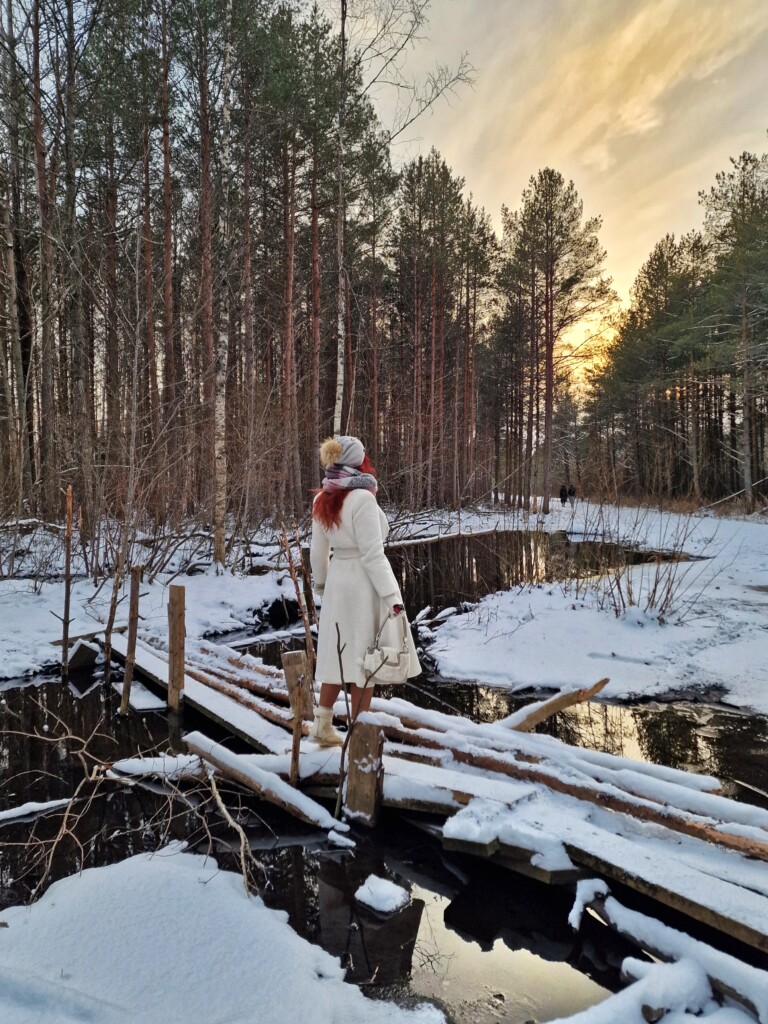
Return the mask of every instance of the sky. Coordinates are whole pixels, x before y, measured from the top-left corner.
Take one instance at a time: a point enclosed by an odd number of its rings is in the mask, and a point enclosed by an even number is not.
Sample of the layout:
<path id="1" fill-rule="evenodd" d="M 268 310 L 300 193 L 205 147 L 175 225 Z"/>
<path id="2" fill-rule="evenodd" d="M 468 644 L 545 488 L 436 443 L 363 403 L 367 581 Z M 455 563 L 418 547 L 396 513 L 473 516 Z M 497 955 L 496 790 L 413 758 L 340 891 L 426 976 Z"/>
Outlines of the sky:
<path id="1" fill-rule="evenodd" d="M 417 122 L 395 149 L 395 159 L 408 159 L 435 146 L 499 229 L 501 204 L 516 207 L 530 176 L 549 165 L 573 181 L 584 202 L 584 215 L 604 218 L 600 237 L 608 253 L 607 266 L 619 295 L 626 300 L 634 278 L 656 242 L 669 232 L 677 235 L 701 226 L 703 217 L 698 197 L 741 151 L 768 152 L 768 0 L 432 0 L 429 25 L 408 63 L 417 76 L 436 62 L 455 64 L 465 51 L 476 72 L 476 81 Z"/>

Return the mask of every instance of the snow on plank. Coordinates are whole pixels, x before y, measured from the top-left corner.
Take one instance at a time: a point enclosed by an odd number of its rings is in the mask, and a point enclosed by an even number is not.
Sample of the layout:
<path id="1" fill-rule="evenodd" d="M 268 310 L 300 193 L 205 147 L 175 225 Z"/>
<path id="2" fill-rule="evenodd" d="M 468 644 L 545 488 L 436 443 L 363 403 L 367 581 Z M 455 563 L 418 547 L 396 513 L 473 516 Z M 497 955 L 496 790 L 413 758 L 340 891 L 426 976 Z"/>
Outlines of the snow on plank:
<path id="1" fill-rule="evenodd" d="M 0 824 L 9 821 L 19 820 L 24 818 L 42 815 L 54 810 L 67 806 L 71 803 L 70 799 L 64 798 L 43 802 L 28 802 L 17 807 L 0 811 Z"/>
<path id="2" fill-rule="evenodd" d="M 449 808 L 464 806 L 475 797 L 482 797 L 496 801 L 502 807 L 510 807 L 523 800 L 531 799 L 538 793 L 535 786 L 500 778 L 496 778 L 393 758 L 384 753 L 384 790 L 383 801 L 386 806 L 412 809 L 425 800 Z"/>
<path id="3" fill-rule="evenodd" d="M 747 1006 L 762 1024 L 768 1024 L 768 973 L 746 963 L 703 942 L 637 911 L 626 908 L 611 895 L 607 885 L 601 879 L 578 882 L 575 903 L 568 921 L 578 931 L 583 910 L 588 908 L 617 933 L 658 958 L 667 961 L 691 960 L 699 964 L 706 973 L 713 989 Z"/>
<path id="4" fill-rule="evenodd" d="M 634 760 L 600 752 L 572 747 L 560 740 L 546 735 L 517 733 L 503 725 L 472 722 L 458 716 L 421 708 L 401 698 L 373 699 L 372 709 L 393 715 L 409 728 L 430 730 L 436 733 L 459 734 L 491 749 L 515 751 L 533 758 L 548 757 L 558 760 L 564 756 L 609 768 L 624 768 L 652 778 L 678 784 L 686 788 L 709 792 L 720 790 L 720 780 L 711 776 L 694 774 L 681 770 Z"/>
<path id="5" fill-rule="evenodd" d="M 285 730 L 267 721 L 256 712 L 241 705 L 233 699 L 210 688 L 185 674 L 184 700 L 188 705 L 263 751 L 279 754 L 290 749 L 291 737 Z M 167 690 L 168 664 L 161 654 L 138 640 L 136 650 L 136 663 L 135 670 Z M 113 636 L 113 652 L 123 658 L 127 652 L 127 640 L 121 636 Z"/>
<path id="6" fill-rule="evenodd" d="M 199 732 L 191 732 L 183 738 L 190 751 L 212 764 L 218 770 L 255 792 L 264 799 L 284 809 L 301 820 L 325 829 L 334 829 L 338 831 L 347 831 L 348 827 L 336 819 L 323 807 L 306 795 L 292 787 L 277 775 L 263 770 L 250 763 L 247 756 L 238 755 Z"/>
<path id="7" fill-rule="evenodd" d="M 498 816 L 495 826 L 500 845 L 525 846 L 532 830 L 552 837 L 554 832 L 571 860 L 605 876 L 613 878 L 646 895 L 761 950 L 768 952 L 768 898 L 734 883 L 702 872 L 681 858 L 680 851 L 688 844 L 698 844 L 697 839 L 679 840 L 679 844 L 668 843 L 668 853 L 664 855 L 662 844 L 645 843 L 641 834 L 622 835 L 619 815 L 599 813 L 600 824 L 591 819 L 592 809 L 587 805 L 543 791 L 535 802 L 524 802 Z"/>

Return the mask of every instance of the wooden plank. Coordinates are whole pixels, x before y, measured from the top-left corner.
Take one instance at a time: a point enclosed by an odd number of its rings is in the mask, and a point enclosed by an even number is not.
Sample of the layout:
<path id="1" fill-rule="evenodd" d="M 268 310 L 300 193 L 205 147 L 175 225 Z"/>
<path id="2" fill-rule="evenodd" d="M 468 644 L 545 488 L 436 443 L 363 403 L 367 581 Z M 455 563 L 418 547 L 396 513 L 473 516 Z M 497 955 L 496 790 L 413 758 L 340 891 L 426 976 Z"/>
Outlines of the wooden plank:
<path id="1" fill-rule="evenodd" d="M 213 766 L 224 775 L 257 794 L 263 799 L 285 810 L 300 820 L 313 825 L 322 824 L 322 827 L 342 827 L 319 805 L 314 805 L 317 813 L 313 816 L 307 813 L 299 804 L 286 796 L 281 797 L 268 786 L 263 786 L 253 778 L 230 763 L 233 756 L 228 750 L 229 759 L 225 761 L 219 756 L 214 748 L 220 745 L 214 744 L 198 734 L 185 736 L 185 743 L 188 749 Z M 262 776 L 271 776 L 279 783 L 284 784 L 278 777 L 261 769 Z M 313 803 L 303 794 L 297 794 L 297 800 Z M 207 741 L 198 743 L 198 738 Z"/>
<path id="2" fill-rule="evenodd" d="M 79 638 L 70 649 L 68 667 L 70 672 L 92 667 L 99 655 L 99 649 L 98 645 L 90 643 Z"/>
<path id="3" fill-rule="evenodd" d="M 234 696 L 222 686 L 220 693 L 207 685 L 201 684 L 190 678 L 190 685 L 185 687 L 185 704 L 191 709 L 199 713 L 223 728 L 230 734 L 241 739 L 257 751 L 269 754 L 279 752 L 276 747 L 267 745 L 259 740 L 258 736 L 225 715 L 226 701 L 231 700 L 235 706 Z M 137 646 L 137 657 L 135 673 L 160 689 L 167 691 L 167 656 L 163 652 L 145 647 L 140 642 Z M 221 712 L 214 709 L 206 702 L 205 695 L 208 690 L 225 699 Z M 113 647 L 113 653 L 116 659 L 125 662 L 125 640 L 121 637 L 119 650 Z M 246 709 L 259 718 L 260 723 L 264 721 L 263 716 L 251 709 Z"/>
<path id="4" fill-rule="evenodd" d="M 757 904 L 761 897 L 717 878 L 697 873 L 693 869 L 687 868 L 692 880 L 691 893 L 685 894 L 663 885 L 653 877 L 655 865 L 649 864 L 649 870 L 643 873 L 611 860 L 594 849 L 587 850 L 573 844 L 566 839 L 564 845 L 567 853 L 572 860 L 606 877 L 614 879 L 642 894 L 757 949 L 768 953 L 768 935 L 734 916 L 730 917 L 703 902 L 711 892 L 717 889 L 738 891 L 743 898 L 752 900 Z M 628 846 L 632 846 L 631 840 L 623 840 Z M 614 845 L 618 837 L 611 837 Z M 670 859 L 675 856 L 671 850 Z"/>
<path id="5" fill-rule="evenodd" d="M 598 896 L 586 905 L 606 927 L 662 961 L 673 962 L 689 956 L 705 970 L 710 984 L 714 990 L 741 1004 L 762 1022 L 768 1021 L 768 974 L 729 955 L 641 913 L 624 907 L 613 897 Z M 624 926 L 622 922 L 633 922 L 633 930 Z M 742 988 L 737 987 L 736 978 L 741 981 Z M 616 910 L 620 911 L 621 920 L 617 920 Z M 700 959 L 696 956 L 697 950 L 701 950 Z"/>
<path id="6" fill-rule="evenodd" d="M 384 767 L 383 759 L 384 734 L 381 728 L 373 724 L 358 722 L 353 726 L 349 740 L 348 755 L 349 766 L 347 775 L 344 806 L 345 816 L 370 827 L 377 823 L 382 796 Z"/>
<path id="7" fill-rule="evenodd" d="M 68 637 L 68 644 L 72 645 L 79 641 L 90 641 L 97 640 L 104 635 L 105 630 L 102 628 L 100 629 Z M 127 629 L 127 625 L 113 626 L 113 633 L 125 633 Z M 50 642 L 50 645 L 58 647 L 62 646 L 63 639 L 59 638 Z"/>

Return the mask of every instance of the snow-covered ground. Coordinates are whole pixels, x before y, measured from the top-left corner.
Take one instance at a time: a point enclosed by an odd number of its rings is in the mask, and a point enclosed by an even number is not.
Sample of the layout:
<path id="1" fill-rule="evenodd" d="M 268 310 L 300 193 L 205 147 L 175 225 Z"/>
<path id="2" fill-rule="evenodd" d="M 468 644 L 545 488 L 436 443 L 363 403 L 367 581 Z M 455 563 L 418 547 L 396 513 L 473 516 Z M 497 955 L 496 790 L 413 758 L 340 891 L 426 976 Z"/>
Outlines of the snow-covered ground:
<path id="1" fill-rule="evenodd" d="M 727 701 L 768 714 L 768 518 L 759 514 L 746 518 L 680 515 L 578 502 L 574 510 L 557 504 L 547 517 L 495 511 L 423 514 L 417 518 L 398 517 L 393 534 L 400 540 L 500 528 L 569 532 L 571 539 L 605 537 L 647 549 L 680 550 L 703 560 L 636 566 L 626 570 L 619 581 L 623 598 L 635 601 L 616 615 L 621 598 L 613 575 L 591 585 L 569 583 L 520 587 L 486 597 L 468 613 L 451 618 L 435 629 L 432 651 L 443 675 L 513 689 L 586 685 L 608 675 L 611 681 L 603 696 L 621 698 L 713 687 L 724 688 Z M 30 674 L 56 659 L 50 641 L 60 635 L 63 584 L 0 579 L 0 679 Z M 254 576 L 208 573 L 174 578 L 186 586 L 187 635 L 190 639 L 254 625 L 259 610 L 279 597 L 294 598 L 293 584 L 284 569 Z M 111 589 L 80 580 L 73 588 L 71 635 L 97 629 L 107 613 Z M 167 576 L 141 588 L 142 635 L 163 637 L 167 631 Z M 118 608 L 118 622 L 125 620 L 126 598 Z M 648 603 L 654 585 L 659 599 L 653 608 Z M 661 607 L 664 592 L 670 593 L 669 607 Z"/>
<path id="2" fill-rule="evenodd" d="M 727 702 L 768 714 L 768 518 L 759 514 L 747 519 L 673 515 L 645 509 L 593 508 L 581 502 L 574 511 L 558 508 L 546 518 L 546 530 L 566 529 L 573 539 L 605 535 L 648 550 L 682 550 L 700 561 L 638 565 L 626 570 L 620 581 L 622 593 L 636 602 L 615 614 L 620 599 L 615 578 L 610 575 L 590 586 L 568 583 L 517 588 L 486 597 L 469 614 L 453 617 L 436 629 L 432 652 L 443 676 L 475 680 L 506 688 L 581 686 L 609 677 L 603 697 L 623 698 L 714 687 L 724 687 Z M 657 593 L 671 592 L 668 610 L 648 606 L 654 586 Z"/>
<path id="3" fill-rule="evenodd" d="M 112 866 L 90 870 L 55 883 L 35 905 L 3 910 L 0 932 L 0 1020 L 14 1024 L 137 1024 L 154 1020 L 166 1024 L 309 1024 L 444 1024 L 443 1012 L 427 1002 L 411 1010 L 367 998 L 355 987 L 344 983 L 344 972 L 336 958 L 302 939 L 287 924 L 287 914 L 266 908 L 260 898 L 246 895 L 241 876 L 219 870 L 214 860 L 186 853 L 176 844 L 151 855 L 142 854 Z"/>

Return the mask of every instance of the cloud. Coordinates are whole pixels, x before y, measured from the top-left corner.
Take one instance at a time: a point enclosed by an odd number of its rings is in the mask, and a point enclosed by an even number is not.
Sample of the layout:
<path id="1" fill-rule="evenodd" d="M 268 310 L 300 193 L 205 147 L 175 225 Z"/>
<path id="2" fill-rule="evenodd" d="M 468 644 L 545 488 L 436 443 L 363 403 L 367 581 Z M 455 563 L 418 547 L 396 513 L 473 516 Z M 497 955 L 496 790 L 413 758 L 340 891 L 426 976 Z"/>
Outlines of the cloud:
<path id="1" fill-rule="evenodd" d="M 529 177 L 542 166 L 553 166 L 574 181 L 585 201 L 585 213 L 603 213 L 610 270 L 619 281 L 630 281 L 649 252 L 638 247 L 670 230 L 688 230 L 698 222 L 680 224 L 681 207 L 695 216 L 697 190 L 707 185 L 697 175 L 702 167 L 721 167 L 745 146 L 764 150 L 768 113 L 768 4 L 747 0 L 435 0 L 430 40 L 417 51 L 421 68 L 429 65 L 431 58 L 447 60 L 465 50 L 480 72 L 474 89 L 463 92 L 459 104 L 440 107 L 418 127 L 423 150 L 435 145 L 495 219 L 503 202 L 514 207 Z M 623 226 L 642 224 L 642 240 L 623 237 Z M 612 264 L 612 244 L 623 265 Z"/>

